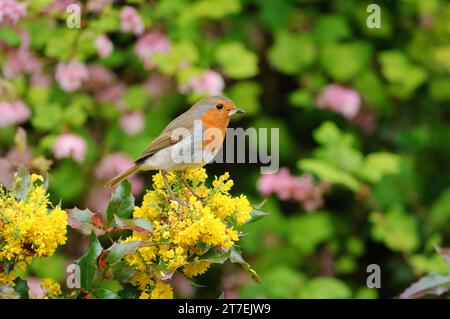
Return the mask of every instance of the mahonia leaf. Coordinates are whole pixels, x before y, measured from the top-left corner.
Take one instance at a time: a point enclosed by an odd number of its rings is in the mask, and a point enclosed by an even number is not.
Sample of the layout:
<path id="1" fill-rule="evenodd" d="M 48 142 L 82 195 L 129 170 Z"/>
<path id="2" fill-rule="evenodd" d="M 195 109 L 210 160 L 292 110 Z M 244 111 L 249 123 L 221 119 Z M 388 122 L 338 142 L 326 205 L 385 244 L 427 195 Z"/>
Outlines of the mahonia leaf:
<path id="1" fill-rule="evenodd" d="M 16 177 L 14 179 L 13 191 L 15 192 L 15 196 L 18 200 L 23 201 L 25 201 L 27 196 L 28 191 L 31 185 L 31 179 L 29 173 L 26 168 L 22 167 L 18 170 Z"/>
<path id="2" fill-rule="evenodd" d="M 147 233 L 152 232 L 152 228 L 151 223 L 143 218 L 139 218 L 129 219 L 121 218 L 116 215 L 114 217 L 113 229 L 112 227 L 109 231 L 116 231 L 120 230 L 127 229 L 134 231 L 138 233 Z"/>
<path id="3" fill-rule="evenodd" d="M 132 242 L 120 243 L 115 243 L 110 247 L 106 250 L 107 254 L 106 259 L 106 263 L 107 261 L 108 265 L 112 265 L 116 263 L 121 261 L 124 256 L 133 253 L 139 248 L 149 244 L 149 243 L 141 241 L 130 241 Z"/>
<path id="4" fill-rule="evenodd" d="M 94 232 L 92 232 L 90 237 L 90 241 L 88 250 L 85 255 L 84 255 L 77 260 L 76 263 L 80 268 L 80 282 L 81 288 L 87 291 L 91 288 L 91 284 L 98 269 L 97 264 L 97 259 L 100 255 L 102 251 L 102 247 Z"/>
<path id="5" fill-rule="evenodd" d="M 251 218 L 245 223 L 252 223 L 259 220 L 265 216 L 269 215 L 270 213 L 265 212 L 255 209 L 253 209 L 250 213 Z"/>
<path id="6" fill-rule="evenodd" d="M 94 297 L 98 298 L 99 299 L 117 299 L 117 296 L 112 292 L 111 291 L 104 288 L 96 288 L 93 292 Z"/>
<path id="7" fill-rule="evenodd" d="M 207 261 L 213 263 L 223 263 L 228 259 L 230 255 L 230 251 L 228 251 L 224 253 L 220 253 L 216 250 L 215 249 L 211 249 L 203 255 L 198 259 L 202 261 Z"/>
<path id="8" fill-rule="evenodd" d="M 133 267 L 129 266 L 127 262 L 123 260 L 111 266 L 110 267 L 113 279 L 119 282 L 124 283 L 128 282 L 132 277 L 134 274 L 135 270 Z"/>
<path id="9" fill-rule="evenodd" d="M 450 286 L 450 271 L 448 274 L 442 275 L 435 273 L 428 274 L 427 276 L 423 277 L 418 281 L 405 290 L 400 296 L 400 298 L 405 299 L 412 299 L 419 298 L 425 295 L 430 294 L 439 296 L 449 290 Z"/>
<path id="10" fill-rule="evenodd" d="M 241 265 L 245 271 L 246 271 L 250 274 L 252 279 L 257 283 L 261 283 L 261 280 L 259 276 L 253 268 L 245 261 L 241 255 L 236 249 L 232 248 L 231 251 L 229 258 L 232 263 L 237 263 Z"/>
<path id="11" fill-rule="evenodd" d="M 132 214 L 134 209 L 134 198 L 131 192 L 131 184 L 126 179 L 117 187 L 113 193 L 110 201 L 106 210 L 106 225 L 109 227 L 114 220 L 115 215 L 125 218 L 129 218 Z"/>
<path id="12" fill-rule="evenodd" d="M 80 210 L 82 209 L 74 208 L 67 211 L 68 217 L 68 223 L 73 229 L 77 230 L 86 236 L 90 234 L 93 230 L 97 236 L 104 235 L 105 231 L 103 228 L 103 224 L 101 216 L 99 213 L 94 213 L 88 209 Z"/>
<path id="13" fill-rule="evenodd" d="M 123 299 L 138 299 L 141 293 L 138 288 L 128 283 L 127 283 L 122 286 L 122 288 L 118 291 L 117 295 Z"/>
<path id="14" fill-rule="evenodd" d="M 19 277 L 14 280 L 15 285 L 14 288 L 14 289 L 20 296 L 21 299 L 29 299 L 29 288 L 27 284 L 27 281 L 22 279 Z"/>

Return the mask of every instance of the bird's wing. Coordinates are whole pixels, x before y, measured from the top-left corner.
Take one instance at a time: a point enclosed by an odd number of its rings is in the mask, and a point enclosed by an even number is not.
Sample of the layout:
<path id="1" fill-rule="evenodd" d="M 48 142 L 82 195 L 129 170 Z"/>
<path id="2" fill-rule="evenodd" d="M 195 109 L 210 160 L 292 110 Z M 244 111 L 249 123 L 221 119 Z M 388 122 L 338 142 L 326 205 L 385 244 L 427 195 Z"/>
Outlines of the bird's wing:
<path id="1" fill-rule="evenodd" d="M 173 120 L 164 130 L 147 148 L 135 162 L 135 163 L 139 163 L 161 150 L 165 148 L 173 145 L 181 141 L 185 136 L 174 136 L 172 139 L 172 135 L 175 129 L 183 128 L 188 130 L 192 132 L 194 124 L 191 114 L 186 112 Z"/>

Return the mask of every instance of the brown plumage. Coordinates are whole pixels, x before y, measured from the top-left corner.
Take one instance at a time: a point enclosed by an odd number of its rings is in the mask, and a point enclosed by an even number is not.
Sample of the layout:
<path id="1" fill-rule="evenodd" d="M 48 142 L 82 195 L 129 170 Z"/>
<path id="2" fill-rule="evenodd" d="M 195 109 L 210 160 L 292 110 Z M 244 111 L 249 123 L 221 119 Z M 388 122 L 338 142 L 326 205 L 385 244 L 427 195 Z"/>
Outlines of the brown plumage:
<path id="1" fill-rule="evenodd" d="M 188 130 L 192 133 L 195 120 L 201 120 L 204 129 L 211 128 L 218 128 L 222 133 L 222 143 L 231 115 L 238 113 L 243 113 L 244 111 L 237 108 L 232 101 L 227 98 L 220 96 L 212 96 L 203 99 L 193 105 L 190 109 L 173 120 L 149 146 L 134 163 L 134 165 L 109 181 L 106 186 L 114 187 L 122 181 L 140 170 L 179 170 L 184 169 L 187 165 L 177 165 L 170 156 L 168 150 L 173 146 L 184 141 L 184 138 L 179 137 L 174 139 L 172 135 L 176 129 L 184 128 Z M 202 163 L 197 166 L 202 166 L 207 163 Z"/>

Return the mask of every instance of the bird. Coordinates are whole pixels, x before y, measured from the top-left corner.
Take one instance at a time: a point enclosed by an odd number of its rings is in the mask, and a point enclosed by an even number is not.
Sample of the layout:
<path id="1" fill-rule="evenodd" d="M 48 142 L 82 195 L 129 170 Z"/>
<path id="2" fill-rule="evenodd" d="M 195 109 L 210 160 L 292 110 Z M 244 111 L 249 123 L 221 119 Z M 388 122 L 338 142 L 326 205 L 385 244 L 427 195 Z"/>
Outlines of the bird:
<path id="1" fill-rule="evenodd" d="M 172 197 L 175 198 L 166 177 L 167 172 L 175 172 L 189 169 L 202 167 L 211 161 L 215 156 L 223 143 L 230 119 L 235 114 L 242 114 L 246 112 L 242 109 L 237 107 L 232 100 L 223 96 L 216 95 L 205 97 L 196 103 L 188 110 L 174 119 L 150 144 L 134 162 L 132 166 L 111 179 L 106 185 L 112 188 L 116 187 L 121 182 L 139 171 L 145 171 L 158 170 L 162 172 L 162 176 L 167 187 Z"/>

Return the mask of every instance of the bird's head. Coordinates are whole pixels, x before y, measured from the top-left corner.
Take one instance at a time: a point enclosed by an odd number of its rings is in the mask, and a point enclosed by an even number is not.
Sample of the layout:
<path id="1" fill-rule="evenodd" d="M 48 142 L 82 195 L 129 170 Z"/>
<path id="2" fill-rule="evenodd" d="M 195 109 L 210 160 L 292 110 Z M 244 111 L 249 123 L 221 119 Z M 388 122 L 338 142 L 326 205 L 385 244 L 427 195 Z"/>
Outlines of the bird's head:
<path id="1" fill-rule="evenodd" d="M 222 96 L 211 96 L 203 99 L 198 102 L 192 107 L 192 111 L 195 113 L 201 118 L 205 116 L 219 120 L 228 120 L 232 115 L 245 113 L 245 111 L 237 107 L 234 102 L 227 98 Z"/>

